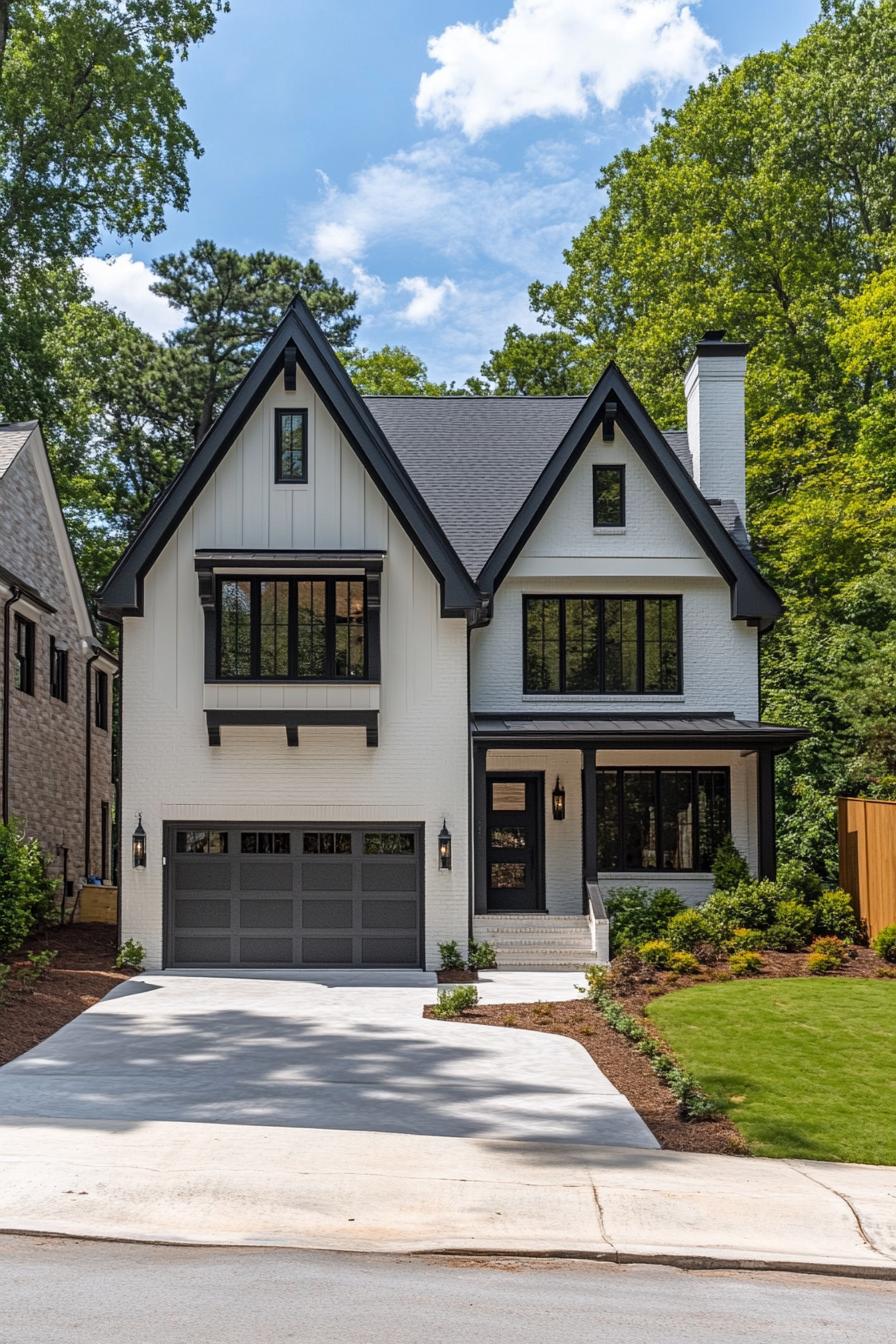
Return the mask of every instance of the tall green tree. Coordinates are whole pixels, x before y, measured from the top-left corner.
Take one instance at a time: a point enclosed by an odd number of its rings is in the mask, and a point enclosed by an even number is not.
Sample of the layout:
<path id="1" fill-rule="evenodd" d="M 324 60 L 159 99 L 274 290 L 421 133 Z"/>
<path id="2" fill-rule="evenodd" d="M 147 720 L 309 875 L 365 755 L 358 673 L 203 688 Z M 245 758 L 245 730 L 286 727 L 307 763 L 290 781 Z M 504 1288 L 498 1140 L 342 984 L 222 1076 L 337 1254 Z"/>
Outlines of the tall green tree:
<path id="1" fill-rule="evenodd" d="M 364 395 L 416 395 L 435 396 L 448 394 L 449 389 L 445 383 L 437 384 L 430 381 L 425 362 L 404 346 L 387 345 L 375 350 L 359 347 L 348 350 L 342 357 L 356 388 Z"/>

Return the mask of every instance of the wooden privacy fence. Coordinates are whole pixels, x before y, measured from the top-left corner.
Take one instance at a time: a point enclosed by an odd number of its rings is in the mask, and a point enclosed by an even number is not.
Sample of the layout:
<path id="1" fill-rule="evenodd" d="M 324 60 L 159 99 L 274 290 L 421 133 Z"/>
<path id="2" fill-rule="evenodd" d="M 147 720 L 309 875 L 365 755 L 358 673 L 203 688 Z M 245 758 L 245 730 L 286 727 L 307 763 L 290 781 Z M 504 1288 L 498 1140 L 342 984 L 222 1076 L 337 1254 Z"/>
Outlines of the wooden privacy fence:
<path id="1" fill-rule="evenodd" d="M 858 913 L 865 922 L 872 937 L 887 925 L 896 923 L 896 802 L 840 797 L 839 802 L 838 829 L 840 876 L 840 886 L 852 895 Z"/>

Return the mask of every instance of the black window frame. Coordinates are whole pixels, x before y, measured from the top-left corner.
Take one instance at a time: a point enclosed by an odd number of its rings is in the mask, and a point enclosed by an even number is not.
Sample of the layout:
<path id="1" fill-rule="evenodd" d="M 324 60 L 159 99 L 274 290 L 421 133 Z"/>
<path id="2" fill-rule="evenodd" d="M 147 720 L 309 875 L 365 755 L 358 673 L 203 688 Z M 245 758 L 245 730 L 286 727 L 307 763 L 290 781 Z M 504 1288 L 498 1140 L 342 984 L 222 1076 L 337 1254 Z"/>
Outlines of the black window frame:
<path id="1" fill-rule="evenodd" d="M 672 765 L 656 766 L 655 765 L 598 766 L 595 771 L 596 776 L 616 776 L 616 862 L 613 867 L 599 861 L 599 873 L 680 874 L 710 874 L 712 869 L 713 854 L 706 865 L 701 863 L 700 842 L 700 805 L 699 776 L 708 773 L 720 775 L 725 779 L 725 818 L 720 833 L 716 838 L 715 850 L 724 837 L 731 834 L 731 766 L 707 765 Z M 653 774 L 657 865 L 652 867 L 637 867 L 623 864 L 624 851 L 625 816 L 623 777 L 626 773 Z M 693 867 L 664 867 L 661 862 L 663 851 L 663 828 L 661 776 L 666 773 L 691 775 L 691 820 Z M 599 827 L 601 818 L 599 809 L 593 823 Z"/>
<path id="2" fill-rule="evenodd" d="M 625 466 L 621 464 L 594 464 L 592 470 L 592 511 L 593 527 L 598 530 L 605 529 L 624 528 L 626 524 Z M 619 480 L 619 519 L 610 522 L 599 521 L 597 517 L 597 479 L 599 473 L 615 474 Z"/>
<path id="3" fill-rule="evenodd" d="M 110 803 L 106 800 L 101 800 L 100 827 L 100 860 L 100 877 L 103 882 L 108 881 L 109 871 L 109 857 L 108 853 L 110 828 Z"/>
<path id="4" fill-rule="evenodd" d="M 15 613 L 15 673 L 14 680 L 15 688 L 25 694 L 33 696 L 35 692 L 35 663 L 36 629 L 35 623 L 20 613 Z"/>
<path id="5" fill-rule="evenodd" d="M 216 576 L 215 609 L 215 680 L 224 683 L 330 683 L 360 684 L 370 680 L 370 597 L 367 573 L 342 573 L 336 574 L 303 573 L 293 574 L 225 574 Z M 222 672 L 222 637 L 223 611 L 222 592 L 224 583 L 246 583 L 250 585 L 250 672 L 246 675 L 231 675 Z M 298 614 L 299 584 L 308 581 L 324 583 L 326 587 L 325 616 L 325 672 L 321 675 L 300 675 L 298 671 Z M 362 585 L 364 604 L 363 622 L 364 662 L 362 673 L 356 675 L 336 674 L 336 586 L 340 583 L 358 583 Z M 288 619 L 287 623 L 288 669 L 284 675 L 262 675 L 261 670 L 261 585 L 270 582 L 288 584 Z"/>
<path id="6" fill-rule="evenodd" d="M 283 485 L 301 485 L 308 484 L 309 474 L 309 449 L 308 436 L 309 414 L 307 408 L 275 408 L 275 483 Z M 287 416 L 300 418 L 302 422 L 303 451 L 301 475 L 288 475 L 283 473 L 283 456 L 282 431 L 283 421 Z"/>
<path id="7" fill-rule="evenodd" d="M 598 695 L 613 699 L 630 696 L 679 696 L 683 694 L 683 600 L 681 595 L 661 593 L 634 594 L 624 593 L 528 593 L 523 595 L 522 613 L 523 653 L 523 694 L 531 696 L 560 696 L 576 698 Z M 645 687 L 645 653 L 644 604 L 656 601 L 674 602 L 676 606 L 677 682 L 674 689 L 659 690 Z M 635 689 L 606 689 L 605 603 L 619 600 L 636 602 L 637 676 Z M 598 605 L 597 642 L 597 675 L 595 687 L 588 689 L 576 688 L 566 689 L 566 603 L 594 600 Z M 545 601 L 559 601 L 559 687 L 546 689 L 531 687 L 529 683 L 529 604 Z"/>
<path id="8" fill-rule="evenodd" d="M 108 731 L 109 715 L 109 677 L 107 672 L 99 668 L 94 668 L 94 726 L 102 731 Z"/>
<path id="9" fill-rule="evenodd" d="M 69 666 L 68 649 L 57 645 L 55 637 L 50 636 L 50 669 L 49 686 L 51 698 L 55 699 L 63 703 L 68 703 L 69 689 Z"/>

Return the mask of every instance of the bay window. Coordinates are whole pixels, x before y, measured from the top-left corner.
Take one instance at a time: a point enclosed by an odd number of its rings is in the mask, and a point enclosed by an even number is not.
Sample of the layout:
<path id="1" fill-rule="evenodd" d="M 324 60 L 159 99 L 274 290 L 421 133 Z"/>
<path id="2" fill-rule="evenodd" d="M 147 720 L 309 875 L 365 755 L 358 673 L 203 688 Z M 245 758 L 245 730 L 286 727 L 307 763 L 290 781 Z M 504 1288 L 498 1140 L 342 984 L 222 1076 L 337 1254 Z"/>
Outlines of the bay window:
<path id="1" fill-rule="evenodd" d="M 366 583 L 364 577 L 221 577 L 217 581 L 217 678 L 224 680 L 336 680 L 366 678 L 368 673 Z"/>

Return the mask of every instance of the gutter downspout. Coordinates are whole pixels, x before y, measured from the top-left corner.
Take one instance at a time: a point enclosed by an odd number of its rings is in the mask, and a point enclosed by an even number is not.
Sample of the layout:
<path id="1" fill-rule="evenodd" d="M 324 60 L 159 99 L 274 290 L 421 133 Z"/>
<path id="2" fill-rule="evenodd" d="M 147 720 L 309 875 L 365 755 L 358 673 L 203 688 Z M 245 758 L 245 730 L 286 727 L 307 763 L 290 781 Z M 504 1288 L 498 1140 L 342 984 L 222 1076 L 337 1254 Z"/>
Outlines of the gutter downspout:
<path id="1" fill-rule="evenodd" d="M 3 636 L 3 704 L 2 727 L 2 818 L 4 824 L 8 824 L 10 815 L 9 798 L 10 699 L 9 673 L 10 653 L 10 608 L 22 596 L 20 588 L 12 586 L 10 597 L 5 601 L 3 616 L 4 623 Z"/>
<path id="2" fill-rule="evenodd" d="M 92 719 L 93 701 L 91 669 L 100 656 L 99 652 L 94 652 L 86 662 L 85 771 L 85 824 L 84 847 L 84 881 L 90 876 L 92 808 Z"/>

